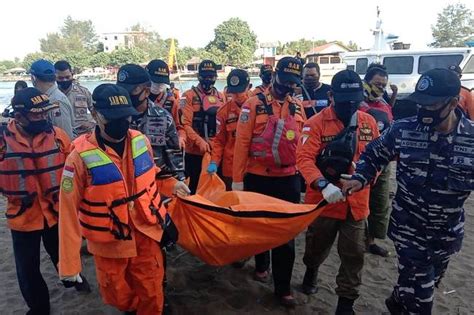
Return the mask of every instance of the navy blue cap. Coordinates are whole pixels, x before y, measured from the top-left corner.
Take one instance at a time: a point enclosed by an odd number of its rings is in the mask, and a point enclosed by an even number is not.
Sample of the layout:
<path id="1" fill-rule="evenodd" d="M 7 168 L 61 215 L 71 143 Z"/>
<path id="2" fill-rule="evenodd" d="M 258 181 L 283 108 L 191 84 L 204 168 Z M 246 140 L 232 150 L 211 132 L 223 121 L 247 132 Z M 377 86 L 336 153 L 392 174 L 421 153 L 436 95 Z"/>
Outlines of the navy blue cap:
<path id="1" fill-rule="evenodd" d="M 54 81 L 56 78 L 54 65 L 49 61 L 44 59 L 40 59 L 32 63 L 29 73 L 41 80 L 52 81 Z"/>
<path id="2" fill-rule="evenodd" d="M 107 119 L 112 120 L 131 116 L 135 116 L 139 114 L 133 106 L 128 93 L 124 88 L 114 84 L 101 84 L 94 89 L 92 96 L 93 104 L 93 108 Z"/>
<path id="3" fill-rule="evenodd" d="M 216 76 L 217 74 L 217 66 L 215 62 L 211 60 L 204 60 L 199 64 L 198 69 L 198 74 L 201 76 Z"/>
<path id="4" fill-rule="evenodd" d="M 142 84 L 146 84 L 151 85 L 151 82 L 149 74 L 144 68 L 136 64 L 126 64 L 126 65 L 121 66 L 117 74 L 117 85 L 118 85 L 126 89 L 129 94 L 138 86 Z"/>
<path id="5" fill-rule="evenodd" d="M 299 86 L 301 84 L 302 66 L 301 62 L 297 58 L 289 57 L 285 57 L 280 59 L 275 68 L 275 71 L 279 79 L 282 84 L 289 83 L 295 83 Z"/>
<path id="6" fill-rule="evenodd" d="M 233 69 L 229 74 L 227 77 L 227 92 L 230 93 L 241 93 L 245 91 L 245 90 L 248 86 L 250 82 L 250 79 L 248 74 L 245 70 L 239 69 Z"/>
<path id="7" fill-rule="evenodd" d="M 435 68 L 428 71 L 422 74 L 417 83 L 415 88 L 415 92 L 408 96 L 406 99 L 420 105 L 425 106 L 434 105 L 441 102 L 445 103 L 451 98 L 459 95 L 461 87 L 460 79 L 457 73 L 449 69 Z"/>
<path id="8" fill-rule="evenodd" d="M 162 60 L 156 59 L 149 62 L 145 69 L 148 71 L 150 77 L 152 82 L 157 83 L 171 84 L 170 83 L 170 79 L 169 77 L 170 73 L 169 68 L 166 62 Z"/>
<path id="9" fill-rule="evenodd" d="M 48 111 L 52 109 L 59 108 L 59 105 L 56 103 L 51 103 L 47 95 L 42 93 L 38 89 L 31 87 L 27 87 L 16 92 L 15 96 L 13 98 L 11 103 L 13 110 L 19 112 L 26 113 L 30 112 L 35 113 Z"/>
<path id="10" fill-rule="evenodd" d="M 342 70 L 335 74 L 331 82 L 331 89 L 333 93 L 334 100 L 336 103 L 353 102 L 360 102 L 364 100 L 364 91 L 362 81 L 359 75 L 355 72 L 351 70 Z"/>
<path id="11" fill-rule="evenodd" d="M 451 65 L 447 68 L 450 70 L 455 72 L 459 75 L 462 75 L 462 70 L 459 65 Z"/>

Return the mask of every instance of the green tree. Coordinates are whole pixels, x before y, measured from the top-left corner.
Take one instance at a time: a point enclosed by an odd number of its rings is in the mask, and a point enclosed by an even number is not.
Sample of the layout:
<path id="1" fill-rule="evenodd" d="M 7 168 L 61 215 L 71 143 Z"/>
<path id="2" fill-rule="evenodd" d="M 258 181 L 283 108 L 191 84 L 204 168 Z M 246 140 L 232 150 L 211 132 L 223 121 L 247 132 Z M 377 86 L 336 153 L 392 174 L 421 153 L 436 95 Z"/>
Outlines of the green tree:
<path id="1" fill-rule="evenodd" d="M 110 60 L 109 65 L 118 67 L 128 63 L 134 63 L 138 64 L 141 63 L 146 62 L 148 57 L 145 51 L 139 48 L 135 47 L 130 49 L 120 49 L 113 51 L 110 55 Z"/>
<path id="2" fill-rule="evenodd" d="M 1 61 L 0 62 L 0 74 L 7 70 L 14 68 L 18 66 L 18 62 L 13 61 L 9 60 L 3 60 Z"/>
<path id="3" fill-rule="evenodd" d="M 474 38 L 474 21 L 472 11 L 460 2 L 455 4 L 451 4 L 444 8 L 438 16 L 436 25 L 432 25 L 432 34 L 434 41 L 429 45 L 432 47 L 461 47 L 465 46 L 465 42 Z"/>
<path id="4" fill-rule="evenodd" d="M 69 52 L 61 57 L 61 59 L 67 60 L 71 65 L 73 67 L 73 71 L 77 73 L 79 73 L 85 69 L 86 68 L 90 66 L 90 61 L 91 57 L 89 53 L 83 50 L 81 51 L 77 51 Z"/>
<path id="5" fill-rule="evenodd" d="M 182 48 L 177 47 L 177 59 L 178 65 L 181 69 L 185 69 L 186 64 L 192 57 L 199 56 L 197 50 L 191 47 L 187 46 L 186 46 Z"/>
<path id="6" fill-rule="evenodd" d="M 89 66 L 92 67 L 102 67 L 104 68 L 110 65 L 110 54 L 109 54 L 105 52 L 98 52 L 90 57 L 89 62 Z"/>
<path id="7" fill-rule="evenodd" d="M 34 53 L 30 53 L 25 56 L 22 63 L 23 68 L 27 69 L 28 71 L 30 68 L 32 63 L 37 60 L 40 59 L 48 59 L 48 58 L 45 53 L 40 52 L 36 52 Z"/>
<path id="8" fill-rule="evenodd" d="M 97 38 L 92 21 L 88 20 L 86 21 L 74 20 L 69 16 L 64 20 L 64 24 L 60 30 L 60 32 L 50 33 L 46 35 L 46 38 L 40 39 L 40 50 L 45 53 L 65 54 L 74 51 L 80 51 L 84 50 L 90 52 L 95 52 L 97 49 Z"/>
<path id="9" fill-rule="evenodd" d="M 95 51 L 97 43 L 97 36 L 95 32 L 95 29 L 91 20 L 74 20 L 70 15 L 64 20 L 64 25 L 61 29 L 61 33 L 63 37 L 68 41 L 68 45 L 74 45 L 74 43 L 80 43 L 83 48 L 90 51 Z"/>
<path id="10" fill-rule="evenodd" d="M 253 55 L 257 47 L 256 40 L 256 36 L 249 26 L 247 22 L 237 18 L 231 18 L 217 26 L 214 31 L 215 37 L 206 47 L 208 53 L 215 56 L 216 60 L 219 59 L 225 64 L 237 66 L 243 66 L 251 63 L 253 59 Z"/>

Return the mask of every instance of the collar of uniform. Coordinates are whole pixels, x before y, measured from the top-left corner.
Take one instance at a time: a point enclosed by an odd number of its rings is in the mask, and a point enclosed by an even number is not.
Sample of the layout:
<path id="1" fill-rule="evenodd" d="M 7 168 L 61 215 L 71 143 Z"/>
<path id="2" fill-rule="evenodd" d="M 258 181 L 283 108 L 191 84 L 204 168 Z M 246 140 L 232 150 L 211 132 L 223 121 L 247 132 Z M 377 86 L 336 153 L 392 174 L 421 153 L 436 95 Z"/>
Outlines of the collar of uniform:
<path id="1" fill-rule="evenodd" d="M 335 106 L 331 105 L 328 107 L 323 109 L 322 111 L 324 111 L 323 119 L 327 121 L 335 120 L 339 120 L 334 109 L 334 107 Z"/>
<path id="2" fill-rule="evenodd" d="M 13 119 L 9 121 L 7 127 L 8 130 L 20 144 L 21 142 L 27 146 L 31 146 L 32 144 L 23 134 L 18 128 L 15 120 Z M 36 137 L 41 136 L 45 137 L 46 132 L 44 132 L 42 133 L 37 135 Z"/>
<path id="3" fill-rule="evenodd" d="M 57 84 L 55 83 L 46 91 L 45 95 L 46 93 L 49 96 L 51 96 L 57 89 L 60 93 L 58 86 L 57 88 Z"/>

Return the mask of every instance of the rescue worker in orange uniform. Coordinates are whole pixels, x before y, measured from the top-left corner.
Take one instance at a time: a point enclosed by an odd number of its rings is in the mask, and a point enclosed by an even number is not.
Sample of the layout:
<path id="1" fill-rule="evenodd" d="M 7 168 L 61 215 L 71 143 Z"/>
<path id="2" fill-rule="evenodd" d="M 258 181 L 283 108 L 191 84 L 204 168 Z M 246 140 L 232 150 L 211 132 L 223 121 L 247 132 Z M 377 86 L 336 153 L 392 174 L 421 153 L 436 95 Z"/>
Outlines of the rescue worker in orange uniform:
<path id="1" fill-rule="evenodd" d="M 326 108 L 306 122 L 297 151 L 297 166 L 308 184 L 305 202 L 309 204 L 316 204 L 325 199 L 329 204 L 326 209 L 308 228 L 306 236 L 306 248 L 303 261 L 307 268 L 303 280 L 303 292 L 309 295 L 317 292 L 317 281 L 318 269 L 327 257 L 338 233 L 338 251 L 341 261 L 339 272 L 336 278 L 336 293 L 339 297 L 336 314 L 353 314 L 353 303 L 359 296 L 358 292 L 361 282 L 361 274 L 364 262 L 366 221 L 369 211 L 369 188 L 345 197 L 341 190 L 340 175 L 348 173 L 368 143 L 379 136 L 378 126 L 372 116 L 358 110 L 359 105 L 364 99 L 363 85 L 359 76 L 351 70 L 343 70 L 336 74 L 332 80 L 330 96 L 331 106 Z"/>
<path id="2" fill-rule="evenodd" d="M 157 169 L 153 161 L 152 147 L 144 134 L 129 128 L 131 117 L 138 114 L 134 108 L 127 92 L 124 88 L 110 84 L 102 84 L 95 89 L 92 96 L 94 103 L 92 114 L 97 123 L 97 127 L 93 133 L 79 137 L 73 144 L 74 148 L 66 161 L 61 182 L 59 227 L 60 239 L 60 248 L 59 273 L 64 282 L 76 282 L 81 268 L 81 261 L 79 252 L 82 237 L 87 239 L 88 250 L 94 255 L 99 290 L 104 301 L 122 311 L 140 314 L 161 314 L 163 307 L 163 257 L 160 244 L 169 233 L 165 227 L 169 218 L 160 200 L 159 189 L 155 180 Z"/>
<path id="3" fill-rule="evenodd" d="M 305 120 L 305 115 L 300 101 L 292 97 L 295 87 L 301 83 L 302 64 L 296 58 L 286 57 L 279 60 L 272 78 L 272 86 L 264 93 L 260 93 L 246 101 L 242 107 L 237 127 L 234 156 L 232 189 L 249 191 L 263 194 L 296 203 L 300 202 L 300 178 L 296 171 L 296 145 Z M 272 249 L 273 275 L 276 296 L 281 304 L 287 307 L 293 307 L 297 304 L 291 293 L 290 284 L 295 255 L 294 240 L 276 248 Z M 254 277 L 257 281 L 266 282 L 270 279 L 270 252 L 265 252 L 255 256 L 256 268 Z"/>
<path id="4" fill-rule="evenodd" d="M 248 93 L 250 86 L 250 79 L 248 74 L 245 70 L 237 69 L 233 69 L 229 74 L 227 78 L 228 93 L 232 94 L 232 98 L 223 106 L 218 110 L 217 117 L 217 132 L 216 136 L 211 143 L 211 162 L 207 168 L 208 173 L 216 173 L 220 164 L 222 172 L 222 177 L 228 191 L 231 191 L 232 182 L 233 162 L 235 139 L 238 119 L 240 114 L 241 108 L 244 103 L 248 98 Z"/>
<path id="5" fill-rule="evenodd" d="M 260 71 L 259 76 L 262 80 L 262 84 L 258 86 L 254 89 L 249 92 L 249 97 L 254 96 L 259 93 L 264 93 L 268 90 L 271 85 L 273 69 L 271 65 L 267 64 L 263 64 L 260 68 Z"/>
<path id="6" fill-rule="evenodd" d="M 461 85 L 461 89 L 459 95 L 459 105 L 469 119 L 473 120 L 474 118 L 474 95 L 473 91 L 464 86 Z M 462 75 L 462 71 L 460 67 L 457 65 L 451 65 L 453 66 L 449 66 L 449 70 L 451 70 L 455 72 L 461 80 Z"/>
<path id="7" fill-rule="evenodd" d="M 167 110 L 172 115 L 179 137 L 179 145 L 181 149 L 184 149 L 186 140 L 186 133 L 179 119 L 179 90 L 176 96 L 174 89 L 170 88 L 170 73 L 168 65 L 162 60 L 156 59 L 149 62 L 146 68 L 150 76 L 151 81 L 150 94 L 148 97 L 156 105 Z"/>
<path id="8" fill-rule="evenodd" d="M 41 240 L 55 268 L 58 262 L 58 205 L 59 183 L 66 157 L 69 152 L 70 139 L 62 129 L 52 126 L 48 119 L 48 111 L 59 108 L 58 104 L 51 104 L 48 97 L 35 88 L 27 87 L 17 92 L 12 100 L 13 117 L 6 126 L 1 126 L 0 137 L 0 193 L 7 198 L 7 207 L 6 211 L 7 223 L 11 231 L 16 268 L 20 290 L 29 308 L 28 314 L 50 314 L 49 290 L 40 272 L 40 244 Z"/>
<path id="9" fill-rule="evenodd" d="M 174 82 L 170 82 L 169 87 L 170 85 L 170 89 L 174 96 L 176 100 L 179 100 L 180 98 L 180 91 L 179 89 L 175 87 L 175 83 Z"/>
<path id="10" fill-rule="evenodd" d="M 210 151 L 210 140 L 215 136 L 217 129 L 216 119 L 217 111 L 224 103 L 224 95 L 214 87 L 217 76 L 217 66 L 212 60 L 204 60 L 199 64 L 198 71 L 198 76 L 199 84 L 184 93 L 180 101 L 180 105 L 183 111 L 181 119 L 182 124 L 186 132 L 185 163 L 185 168 L 186 176 L 190 178 L 189 187 L 193 195 L 195 193 L 198 184 L 203 154 Z"/>

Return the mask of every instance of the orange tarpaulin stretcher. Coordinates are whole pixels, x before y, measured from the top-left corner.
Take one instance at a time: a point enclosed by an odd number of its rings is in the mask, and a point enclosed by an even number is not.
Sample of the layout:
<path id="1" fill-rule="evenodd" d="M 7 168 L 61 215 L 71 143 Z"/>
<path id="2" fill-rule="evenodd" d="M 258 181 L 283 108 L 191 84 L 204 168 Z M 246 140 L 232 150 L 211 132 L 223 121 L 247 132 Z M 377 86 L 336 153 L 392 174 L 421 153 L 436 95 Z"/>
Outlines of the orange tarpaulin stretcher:
<path id="1" fill-rule="evenodd" d="M 206 172 L 209 159 L 206 155 L 203 162 L 202 172 L 200 177 L 198 191 L 196 195 L 176 199 L 169 207 L 170 214 L 179 231 L 179 237 L 178 244 L 208 264 L 212 265 L 221 266 L 252 256 L 283 244 L 292 239 L 317 218 L 324 208 L 324 204 L 316 205 L 310 205 L 296 204 L 252 192 L 225 191 L 225 185 L 217 175 L 211 175 Z"/>

